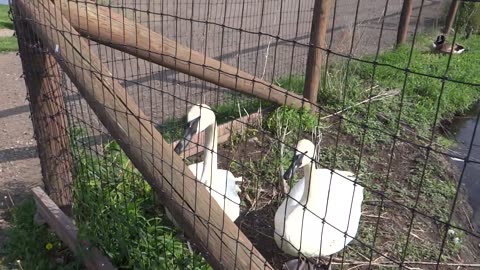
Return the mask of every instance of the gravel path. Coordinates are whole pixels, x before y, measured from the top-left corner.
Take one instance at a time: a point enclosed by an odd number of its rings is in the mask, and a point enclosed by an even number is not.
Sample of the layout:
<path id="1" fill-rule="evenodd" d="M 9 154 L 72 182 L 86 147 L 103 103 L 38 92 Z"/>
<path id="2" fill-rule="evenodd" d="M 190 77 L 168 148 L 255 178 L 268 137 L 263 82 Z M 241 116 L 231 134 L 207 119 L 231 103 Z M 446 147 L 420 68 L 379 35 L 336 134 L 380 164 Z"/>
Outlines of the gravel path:
<path id="1" fill-rule="evenodd" d="M 0 86 L 2 98 L 0 98 L 0 246 L 5 238 L 5 229 L 8 225 L 5 220 L 7 211 L 12 205 L 12 203 L 18 203 L 27 195 L 30 188 L 41 184 L 41 177 L 39 161 L 36 152 L 36 143 L 33 137 L 33 133 L 31 121 L 29 117 L 29 107 L 26 98 L 26 92 L 23 78 L 21 78 L 22 70 L 20 59 L 15 53 L 10 53 L 6 54 L 0 54 Z"/>

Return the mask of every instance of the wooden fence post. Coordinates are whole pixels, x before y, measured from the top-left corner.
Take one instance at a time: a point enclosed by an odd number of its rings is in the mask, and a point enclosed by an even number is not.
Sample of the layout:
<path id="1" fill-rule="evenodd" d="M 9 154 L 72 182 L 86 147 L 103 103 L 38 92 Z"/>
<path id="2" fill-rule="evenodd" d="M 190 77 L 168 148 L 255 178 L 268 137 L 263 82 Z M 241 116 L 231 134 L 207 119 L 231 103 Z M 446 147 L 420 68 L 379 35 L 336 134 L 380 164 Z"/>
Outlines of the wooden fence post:
<path id="1" fill-rule="evenodd" d="M 56 60 L 48 51 L 27 24 L 21 10 L 16 5 L 16 1 L 12 1 L 15 27 L 18 40 L 20 55 L 24 73 L 24 78 L 30 105 L 32 122 L 38 150 L 45 189 L 53 200 L 67 215 L 71 215 L 71 206 L 73 201 L 72 192 L 71 158 L 70 154 L 66 112 L 63 94 L 61 88 L 61 81 L 59 65 Z"/>
<path id="2" fill-rule="evenodd" d="M 445 25 L 443 29 L 443 33 L 446 34 L 447 34 L 451 31 L 449 30 L 452 29 L 455 18 L 456 15 L 459 7 L 460 1 L 456 0 L 452 0 L 452 1 L 450 5 L 446 20 Z"/>
<path id="3" fill-rule="evenodd" d="M 304 97 L 314 104 L 317 104 L 317 98 L 321 76 L 322 54 L 322 50 L 318 48 L 325 48 L 325 39 L 329 16 L 330 12 L 331 0 L 315 0 L 310 37 L 310 46 L 308 53 L 304 91 Z"/>
<path id="4" fill-rule="evenodd" d="M 402 8 L 401 13 L 398 30 L 397 35 L 397 41 L 396 45 L 398 46 L 404 43 L 405 43 L 407 36 L 413 5 L 413 0 L 404 0 Z"/>

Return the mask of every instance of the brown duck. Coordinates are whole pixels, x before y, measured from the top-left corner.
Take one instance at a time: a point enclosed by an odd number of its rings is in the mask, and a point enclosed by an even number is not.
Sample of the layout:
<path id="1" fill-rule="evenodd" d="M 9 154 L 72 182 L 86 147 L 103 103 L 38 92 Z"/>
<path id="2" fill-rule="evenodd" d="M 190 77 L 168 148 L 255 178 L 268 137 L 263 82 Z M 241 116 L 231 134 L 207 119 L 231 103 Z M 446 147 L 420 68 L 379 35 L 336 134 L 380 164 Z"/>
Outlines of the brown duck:
<path id="1" fill-rule="evenodd" d="M 460 54 L 464 52 L 465 51 L 465 47 L 456 43 L 453 47 L 452 45 L 447 43 L 444 35 L 439 35 L 433 43 L 433 49 L 434 51 L 446 54 L 452 54 L 450 53 L 456 54 Z"/>

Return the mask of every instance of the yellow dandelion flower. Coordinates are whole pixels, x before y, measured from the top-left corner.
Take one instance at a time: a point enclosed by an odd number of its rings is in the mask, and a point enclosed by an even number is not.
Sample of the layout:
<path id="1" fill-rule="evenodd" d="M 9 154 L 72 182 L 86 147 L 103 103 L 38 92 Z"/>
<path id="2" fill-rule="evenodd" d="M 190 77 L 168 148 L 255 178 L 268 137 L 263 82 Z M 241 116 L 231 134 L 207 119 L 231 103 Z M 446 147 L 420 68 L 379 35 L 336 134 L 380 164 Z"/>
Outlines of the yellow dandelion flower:
<path id="1" fill-rule="evenodd" d="M 45 247 L 47 250 L 51 250 L 53 248 L 53 244 L 51 243 L 47 243 Z"/>

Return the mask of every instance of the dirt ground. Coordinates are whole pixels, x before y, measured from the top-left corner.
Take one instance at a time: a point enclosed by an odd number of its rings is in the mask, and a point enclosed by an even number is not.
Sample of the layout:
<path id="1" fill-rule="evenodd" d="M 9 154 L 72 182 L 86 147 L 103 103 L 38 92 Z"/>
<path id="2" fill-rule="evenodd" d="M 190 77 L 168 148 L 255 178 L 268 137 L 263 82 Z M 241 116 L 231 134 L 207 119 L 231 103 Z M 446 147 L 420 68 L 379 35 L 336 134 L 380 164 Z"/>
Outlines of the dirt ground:
<path id="1" fill-rule="evenodd" d="M 20 59 L 15 53 L 9 53 L 5 54 L 0 54 L 0 86 L 2 98 L 0 98 L 0 247 L 5 239 L 5 229 L 9 226 L 5 220 L 8 210 L 14 204 L 18 203 L 27 196 L 30 188 L 41 184 L 41 177 L 39 161 L 36 152 L 36 143 L 33 137 L 33 133 L 31 121 L 29 117 L 29 107 L 26 98 L 26 93 L 24 81 L 22 77 L 22 69 Z"/>

